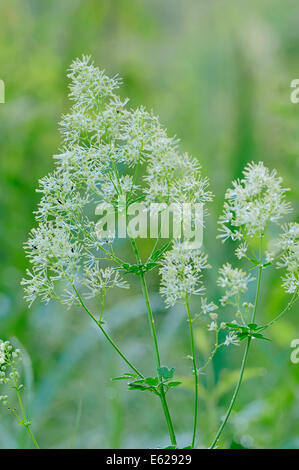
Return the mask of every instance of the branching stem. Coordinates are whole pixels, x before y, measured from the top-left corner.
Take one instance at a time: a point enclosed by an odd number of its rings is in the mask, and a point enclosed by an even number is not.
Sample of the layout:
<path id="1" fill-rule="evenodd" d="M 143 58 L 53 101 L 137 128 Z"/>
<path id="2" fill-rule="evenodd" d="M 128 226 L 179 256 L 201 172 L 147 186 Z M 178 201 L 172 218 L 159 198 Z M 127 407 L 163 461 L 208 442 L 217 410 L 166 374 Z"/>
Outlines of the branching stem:
<path id="1" fill-rule="evenodd" d="M 161 364 L 158 342 L 155 328 L 155 324 L 153 315 L 150 303 L 148 291 L 143 271 L 139 276 L 140 277 L 142 290 L 145 301 L 148 317 L 149 323 L 153 344 L 158 375 Z M 169 410 L 167 403 L 163 384 L 161 384 L 159 388 L 159 394 L 164 413 L 168 428 L 170 438 L 172 445 L 177 446 L 177 442 Z M 137 260 L 138 264 L 141 264 L 141 260 L 139 254 L 137 246 L 134 239 L 130 238 L 133 250 Z"/>
<path id="2" fill-rule="evenodd" d="M 212 443 L 210 448 L 213 449 L 216 445 L 221 434 L 228 420 L 232 410 L 238 394 L 242 381 L 249 349 L 251 342 L 251 337 L 248 337 L 243 357 L 239 376 L 230 404 L 222 422 L 219 428 L 215 438 Z M 260 236 L 259 249 L 259 255 L 258 276 L 256 292 L 255 300 L 252 318 L 252 323 L 254 322 L 256 315 L 259 296 L 261 283 L 261 276 L 263 267 L 262 264 L 262 236 Z"/>

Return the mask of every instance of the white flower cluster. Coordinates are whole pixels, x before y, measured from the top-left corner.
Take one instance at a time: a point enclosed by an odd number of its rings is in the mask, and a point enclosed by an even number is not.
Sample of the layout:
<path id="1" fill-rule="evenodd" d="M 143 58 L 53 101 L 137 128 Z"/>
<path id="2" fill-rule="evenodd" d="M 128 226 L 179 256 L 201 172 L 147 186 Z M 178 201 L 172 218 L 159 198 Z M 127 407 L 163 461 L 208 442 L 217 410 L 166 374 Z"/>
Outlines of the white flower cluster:
<path id="1" fill-rule="evenodd" d="M 225 263 L 219 270 L 220 275 L 216 283 L 221 287 L 225 289 L 225 294 L 220 300 L 221 304 L 224 305 L 239 298 L 241 294 L 245 293 L 247 291 L 249 282 L 255 280 L 251 276 L 246 274 L 243 270 L 236 268 L 232 268 L 231 264 Z"/>
<path id="2" fill-rule="evenodd" d="M 18 384 L 19 379 L 19 375 L 16 369 L 17 365 L 21 358 L 20 349 L 14 349 L 9 341 L 4 341 L 0 340 L 0 384 L 5 384 L 11 387 L 20 389 L 24 386 Z M 7 397 L 5 396 L 0 397 L 1 401 L 6 402 Z"/>
<path id="3" fill-rule="evenodd" d="M 281 254 L 278 264 L 278 267 L 285 268 L 287 273 L 282 277 L 283 281 L 283 286 L 287 293 L 293 293 L 298 292 L 299 284 L 299 224 L 294 222 L 288 224 L 283 227 L 283 232 L 280 236 L 277 244 Z"/>
<path id="4" fill-rule="evenodd" d="M 90 297 L 98 296 L 103 298 L 106 294 L 106 290 L 110 289 L 114 287 L 124 288 L 128 288 L 128 284 L 121 278 L 118 272 L 109 267 L 101 269 L 97 262 L 92 268 L 86 267 L 85 272 L 85 276 L 84 283 L 90 291 Z"/>
<path id="5" fill-rule="evenodd" d="M 161 273 L 161 295 L 165 297 L 167 307 L 172 306 L 179 301 L 185 301 L 186 295 L 195 295 L 202 294 L 205 289 L 202 280 L 202 271 L 210 267 L 207 262 L 207 255 L 203 254 L 198 248 L 193 250 L 187 247 L 183 242 L 175 241 L 172 248 L 164 256 L 161 262 L 160 275 Z M 208 311 L 212 306 L 205 305 L 205 309 Z"/>
<path id="6" fill-rule="evenodd" d="M 44 302 L 54 297 L 71 305 L 76 300 L 68 288 L 55 292 L 55 280 L 65 280 L 67 285 L 79 282 L 88 288 L 88 297 L 113 286 L 125 287 L 119 276 L 101 269 L 98 262 L 102 255 L 104 240 L 98 240 L 93 214 L 98 203 L 107 202 L 117 208 L 119 199 L 125 195 L 128 205 L 138 199 L 161 202 L 184 201 L 201 203 L 211 199 L 211 193 L 207 190 L 208 180 L 200 176 L 200 168 L 196 161 L 187 155 L 179 155 L 177 140 L 168 136 L 156 117 L 142 107 L 134 110 L 127 108 L 128 99 L 121 100 L 115 93 L 121 82 L 118 77 L 110 78 L 92 64 L 89 56 L 73 61 L 68 76 L 71 80 L 69 96 L 73 103 L 69 114 L 63 116 L 60 124 L 62 138 L 61 153 L 55 156 L 56 168 L 53 173 L 40 180 L 41 201 L 36 212 L 37 228 L 32 231 L 25 248 L 32 267 L 23 283 L 30 305 L 38 295 Z M 139 171 L 140 165 L 145 165 L 147 169 Z"/>
<path id="7" fill-rule="evenodd" d="M 239 181 L 233 181 L 233 189 L 228 189 L 225 196 L 224 212 L 219 221 L 221 234 L 218 236 L 224 241 L 229 238 L 233 240 L 240 240 L 247 237 L 261 236 L 269 222 L 277 222 L 286 214 L 291 210 L 290 204 L 285 201 L 285 192 L 288 190 L 282 187 L 282 178 L 278 176 L 276 170 L 271 171 L 263 165 L 263 162 L 248 164 L 243 173 L 245 177 Z M 242 257 L 245 249 L 237 254 Z"/>
<path id="8" fill-rule="evenodd" d="M 181 155 L 177 152 L 170 141 L 169 146 L 166 150 L 158 155 L 154 155 L 147 168 L 147 174 L 145 178 L 149 186 L 147 200 L 152 201 L 160 201 L 168 203 L 176 202 L 183 203 L 204 203 L 212 200 L 212 194 L 208 189 L 209 183 L 207 178 L 202 178 L 201 173 L 200 166 L 196 160 L 192 158 L 187 154 Z"/>

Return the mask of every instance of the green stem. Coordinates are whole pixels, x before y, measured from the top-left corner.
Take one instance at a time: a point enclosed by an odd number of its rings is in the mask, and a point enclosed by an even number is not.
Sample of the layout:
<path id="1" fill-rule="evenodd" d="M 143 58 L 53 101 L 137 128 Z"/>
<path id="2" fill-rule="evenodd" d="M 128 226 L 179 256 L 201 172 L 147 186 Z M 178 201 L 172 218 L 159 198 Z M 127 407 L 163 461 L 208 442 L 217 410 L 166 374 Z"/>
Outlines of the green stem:
<path id="1" fill-rule="evenodd" d="M 260 292 L 261 278 L 263 266 L 262 265 L 262 237 L 260 237 L 260 242 L 259 255 L 260 259 L 259 261 L 260 263 L 258 267 L 258 277 L 256 293 L 254 308 L 252 318 L 252 323 L 254 323 L 256 315 L 258 302 L 259 294 Z"/>
<path id="2" fill-rule="evenodd" d="M 290 301 L 287 305 L 276 317 L 266 324 L 263 326 L 267 327 L 271 326 L 287 312 L 295 303 L 298 299 L 298 294 L 297 289 L 296 291 L 293 295 Z"/>
<path id="3" fill-rule="evenodd" d="M 155 353 L 155 355 L 157 370 L 161 367 L 161 364 L 159 351 L 157 337 L 155 327 L 154 319 L 151 308 L 147 287 L 145 280 L 144 273 L 141 273 L 140 275 L 142 290 L 145 301 L 147 311 L 148 315 L 149 324 L 153 342 Z"/>
<path id="4" fill-rule="evenodd" d="M 236 399 L 240 388 L 243 376 L 246 363 L 246 361 L 251 340 L 249 336 L 247 342 L 246 347 L 244 353 L 241 367 L 238 381 L 232 398 L 228 409 L 221 425 L 212 444 L 211 443 L 210 449 L 213 449 L 216 445 L 221 434 L 228 420 Z"/>
<path id="5" fill-rule="evenodd" d="M 195 356 L 194 334 L 193 331 L 192 320 L 190 310 L 188 295 L 186 295 L 186 299 L 185 301 L 188 318 L 190 333 L 191 351 L 193 364 L 194 384 L 194 389 L 195 393 L 194 398 L 194 418 L 193 431 L 192 444 L 192 448 L 194 448 L 195 441 L 197 428 L 198 405 L 198 388 L 199 382 L 198 373 Z"/>
<path id="6" fill-rule="evenodd" d="M 78 291 L 74 285 L 72 285 L 73 288 L 76 294 L 81 305 L 88 314 L 96 324 L 104 335 L 105 337 L 112 346 L 121 357 L 127 364 L 140 378 L 144 378 L 143 374 L 131 363 L 125 355 L 119 348 L 105 330 L 102 325 L 94 316 L 87 307 L 83 301 Z"/>
<path id="7" fill-rule="evenodd" d="M 144 297 L 147 311 L 150 329 L 152 337 L 154 348 L 156 363 L 158 374 L 159 375 L 158 369 L 161 367 L 161 363 L 156 332 L 154 319 L 150 303 L 148 291 L 143 271 L 140 276 L 143 295 Z M 160 393 L 159 394 L 164 413 L 168 428 L 170 438 L 172 445 L 177 446 L 176 438 L 170 414 L 166 399 L 165 392 L 162 383 L 159 388 Z M 141 260 L 139 254 L 137 246 L 134 239 L 130 239 L 136 258 L 137 262 L 141 265 Z"/>
<path id="8" fill-rule="evenodd" d="M 173 446 L 177 447 L 177 443 L 175 434 L 168 406 L 164 389 L 162 383 L 160 386 L 160 398 L 164 413 L 168 428 L 170 439 Z"/>
<path id="9" fill-rule="evenodd" d="M 40 448 L 30 428 L 30 423 L 27 418 L 23 404 L 20 393 L 18 389 L 18 385 L 16 380 L 14 377 L 14 381 L 16 393 L 20 408 L 24 424 L 23 425 L 26 429 L 33 442 L 35 447 L 38 449 Z M 10 364 L 11 366 L 12 369 L 12 364 Z"/>
<path id="10" fill-rule="evenodd" d="M 40 449 L 40 448 L 31 430 L 29 426 L 27 427 L 26 428 L 34 444 L 36 449 Z"/>
<path id="11" fill-rule="evenodd" d="M 217 443 L 218 440 L 229 418 L 240 388 L 242 381 L 245 367 L 249 349 L 251 342 L 251 337 L 248 337 L 247 342 L 242 361 L 239 377 L 237 384 L 234 391 L 232 399 L 223 421 L 210 448 L 213 449 Z M 254 322 L 256 315 L 259 296 L 260 290 L 262 270 L 263 269 L 262 262 L 262 236 L 260 236 L 259 251 L 259 259 L 258 274 L 258 278 L 256 292 L 254 307 L 252 318 L 252 323 Z"/>

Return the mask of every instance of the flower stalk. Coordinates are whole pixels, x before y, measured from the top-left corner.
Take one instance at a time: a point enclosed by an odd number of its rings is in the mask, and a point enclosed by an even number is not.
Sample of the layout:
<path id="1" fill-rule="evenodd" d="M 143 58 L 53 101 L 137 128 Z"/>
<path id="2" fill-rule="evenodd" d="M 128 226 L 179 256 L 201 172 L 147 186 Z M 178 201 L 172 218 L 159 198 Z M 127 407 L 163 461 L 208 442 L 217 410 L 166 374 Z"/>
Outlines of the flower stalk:
<path id="1" fill-rule="evenodd" d="M 193 365 L 194 385 L 194 416 L 193 429 L 192 442 L 191 446 L 194 448 L 196 436 L 197 428 L 198 406 L 198 394 L 199 380 L 199 376 L 196 361 L 195 350 L 194 337 L 192 321 L 190 310 L 188 295 L 186 295 L 185 303 L 188 317 L 188 321 L 189 325 L 190 333 L 191 353 Z"/>

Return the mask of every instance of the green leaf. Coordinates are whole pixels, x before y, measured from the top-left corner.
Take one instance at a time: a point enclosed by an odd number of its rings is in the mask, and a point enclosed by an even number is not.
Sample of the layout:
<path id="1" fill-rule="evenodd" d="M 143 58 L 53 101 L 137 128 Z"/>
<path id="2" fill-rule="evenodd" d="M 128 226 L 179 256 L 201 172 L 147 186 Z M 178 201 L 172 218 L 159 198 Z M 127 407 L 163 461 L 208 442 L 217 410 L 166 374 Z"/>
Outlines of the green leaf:
<path id="1" fill-rule="evenodd" d="M 238 331 L 241 327 L 240 325 L 233 323 L 226 323 L 226 326 L 232 329 L 238 329 Z"/>
<path id="2" fill-rule="evenodd" d="M 121 376 L 117 376 L 119 377 L 115 377 L 111 379 L 112 381 L 127 380 L 129 379 L 129 377 Z"/>
<path id="3" fill-rule="evenodd" d="M 153 393 L 157 395 L 159 395 L 159 393 L 156 389 L 155 387 L 140 384 L 135 382 L 129 383 L 129 390 L 146 391 Z"/>
<path id="4" fill-rule="evenodd" d="M 167 384 L 169 388 L 178 386 L 182 384 L 182 382 L 178 381 L 174 381 L 172 382 L 168 382 L 168 384 Z"/>
<path id="5" fill-rule="evenodd" d="M 112 381 L 125 380 L 133 379 L 137 379 L 139 377 L 136 374 L 126 373 L 122 376 L 120 376 L 113 378 L 112 377 Z"/>
<path id="6" fill-rule="evenodd" d="M 175 369 L 173 368 L 170 369 L 165 366 L 163 366 L 158 369 L 159 376 L 163 379 L 168 380 L 172 378 L 174 374 Z"/>
<path id="7" fill-rule="evenodd" d="M 252 263 L 256 266 L 260 264 L 259 261 L 252 258 L 249 258 Z"/>
<path id="8" fill-rule="evenodd" d="M 264 326 L 259 326 L 257 329 L 257 331 L 262 331 L 268 328 L 268 326 L 266 325 Z"/>
<path id="9" fill-rule="evenodd" d="M 160 259 L 164 253 L 169 247 L 171 244 L 171 242 L 167 242 L 169 243 L 165 243 L 161 248 L 157 250 L 151 255 L 150 259 L 154 261 L 156 261 Z"/>
<path id="10" fill-rule="evenodd" d="M 147 387 L 142 385 L 132 383 L 130 384 L 129 385 L 129 390 L 135 390 L 144 391 L 151 390 Z"/>
<path id="11" fill-rule="evenodd" d="M 127 207 L 128 206 L 129 208 L 129 205 L 134 204 L 136 202 L 141 201 L 139 200 L 144 200 L 145 198 L 144 194 L 143 196 L 140 196 L 134 199 L 132 197 L 132 201 L 128 201 Z"/>
<path id="12" fill-rule="evenodd" d="M 159 380 L 158 377 L 149 377 L 145 379 L 145 383 L 150 386 L 154 386 L 154 387 L 158 385 L 159 384 Z"/>
<path id="13" fill-rule="evenodd" d="M 251 329 L 249 330 L 256 330 L 258 327 L 259 326 L 255 323 L 251 323 L 249 325 L 248 323 L 248 327 Z"/>
<path id="14" fill-rule="evenodd" d="M 143 265 L 143 272 L 146 272 L 151 270 L 158 266 L 158 263 L 154 262 L 147 262 L 147 263 Z"/>
<path id="15" fill-rule="evenodd" d="M 128 385 L 135 384 L 141 384 L 145 383 L 145 379 L 138 379 L 136 380 L 135 380 L 129 383 L 131 384 Z"/>
<path id="16" fill-rule="evenodd" d="M 131 273 L 139 275 L 142 273 L 144 273 L 153 269 L 157 266 L 158 266 L 158 263 L 154 262 L 148 262 L 144 264 L 132 264 L 124 263 L 119 267 L 112 268 L 117 271 L 122 271 L 126 274 L 130 274 Z"/>
<path id="17" fill-rule="evenodd" d="M 247 338 L 248 337 L 248 333 L 237 333 L 237 338 L 238 336 L 239 341 L 241 341 Z"/>
<path id="18" fill-rule="evenodd" d="M 261 334 L 257 333 L 253 333 L 252 336 L 259 339 L 268 341 L 272 341 L 271 340 L 265 337 Z"/>

